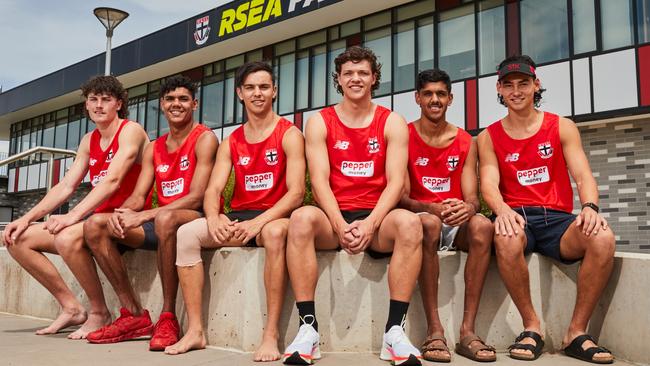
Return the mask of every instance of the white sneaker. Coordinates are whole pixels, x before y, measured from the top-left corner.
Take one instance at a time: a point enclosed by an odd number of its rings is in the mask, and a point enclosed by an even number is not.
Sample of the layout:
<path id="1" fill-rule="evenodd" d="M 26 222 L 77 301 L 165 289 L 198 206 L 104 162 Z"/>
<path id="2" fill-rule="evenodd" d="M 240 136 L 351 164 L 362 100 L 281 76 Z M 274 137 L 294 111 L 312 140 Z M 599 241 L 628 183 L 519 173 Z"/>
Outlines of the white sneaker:
<path id="1" fill-rule="evenodd" d="M 406 366 L 421 365 L 420 359 L 422 358 L 420 351 L 415 347 L 411 343 L 401 326 L 397 325 L 391 327 L 388 332 L 384 334 L 382 349 L 380 355 L 380 359 L 390 361 L 394 365 L 401 365 Z"/>
<path id="2" fill-rule="evenodd" d="M 294 340 L 286 349 L 283 355 L 283 364 L 300 365 L 309 365 L 313 364 L 313 361 L 321 358 L 319 346 L 320 338 L 318 333 L 312 325 L 314 322 L 308 323 L 303 318 L 303 325 L 301 325 L 297 334 Z"/>

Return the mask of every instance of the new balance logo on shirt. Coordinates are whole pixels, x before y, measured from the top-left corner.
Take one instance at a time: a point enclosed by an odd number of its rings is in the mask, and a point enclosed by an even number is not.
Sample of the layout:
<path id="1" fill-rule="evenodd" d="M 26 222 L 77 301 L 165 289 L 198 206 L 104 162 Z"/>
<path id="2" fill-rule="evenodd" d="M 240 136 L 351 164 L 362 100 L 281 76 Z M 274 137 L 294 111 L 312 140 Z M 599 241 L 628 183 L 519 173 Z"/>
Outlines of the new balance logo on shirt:
<path id="1" fill-rule="evenodd" d="M 350 144 L 349 141 L 347 141 L 337 140 L 334 146 L 334 149 L 346 150 L 348 149 Z"/>

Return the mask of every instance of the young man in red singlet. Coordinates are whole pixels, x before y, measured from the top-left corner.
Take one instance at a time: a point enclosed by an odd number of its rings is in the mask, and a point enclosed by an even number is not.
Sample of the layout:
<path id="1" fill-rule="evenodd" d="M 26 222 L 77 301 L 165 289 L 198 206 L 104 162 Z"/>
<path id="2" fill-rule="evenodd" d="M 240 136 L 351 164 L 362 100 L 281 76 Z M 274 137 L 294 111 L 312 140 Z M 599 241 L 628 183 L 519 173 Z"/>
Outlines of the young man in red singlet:
<path id="1" fill-rule="evenodd" d="M 287 263 L 300 319 L 300 327 L 296 338 L 285 350 L 283 360 L 286 364 L 310 364 L 320 356 L 318 326 L 316 319 L 314 298 L 318 276 L 316 250 L 333 250 L 339 248 L 352 255 L 367 252 L 374 257 L 388 256 L 392 253 L 388 274 L 390 293 L 390 305 L 380 358 L 402 365 L 420 365 L 421 354 L 409 341 L 404 331 L 403 326 L 412 292 L 415 286 L 421 265 L 422 226 L 417 215 L 407 210 L 395 208 L 402 194 L 408 154 L 408 129 L 402 117 L 372 102 L 372 92 L 379 87 L 381 72 L 375 54 L 369 49 L 356 46 L 348 49 L 335 59 L 336 71 L 333 75 L 338 91 L 344 96 L 341 103 L 324 109 L 310 118 L 306 127 L 306 151 L 313 194 L 319 206 L 303 206 L 291 215 L 287 248 Z"/>
<path id="2" fill-rule="evenodd" d="M 476 144 L 467 132 L 446 121 L 446 112 L 453 100 L 450 77 L 444 71 L 436 69 L 421 71 L 417 77 L 415 99 L 421 110 L 421 117 L 409 125 L 409 151 L 407 189 L 399 205 L 419 214 L 423 229 L 423 258 L 419 281 L 428 327 L 427 336 L 421 348 L 424 359 L 437 362 L 449 362 L 451 358 L 438 312 L 438 286 L 439 262 L 437 251 L 457 249 L 469 252 L 465 266 L 465 300 L 463 318 L 460 330 L 460 341 L 456 346 L 456 353 L 477 361 L 496 361 L 495 349 L 487 345 L 475 334 L 475 320 L 482 290 L 489 264 L 493 230 L 491 221 L 480 214 L 480 203 L 478 197 L 477 154 Z"/>
<path id="3" fill-rule="evenodd" d="M 160 105 L 168 122 L 170 132 L 149 144 L 144 151 L 142 170 L 132 195 L 113 214 L 95 214 L 88 219 L 84 226 L 85 238 L 98 264 L 118 296 L 121 305 L 120 316 L 116 321 L 88 335 L 88 341 L 92 343 L 112 343 L 152 334 L 149 350 L 160 351 L 179 340 L 180 328 L 175 316 L 175 310 L 178 281 L 175 270 L 176 242 L 176 231 L 178 227 L 201 216 L 202 199 L 214 161 L 218 142 L 211 130 L 193 119 L 193 113 L 199 105 L 195 97 L 196 87 L 188 77 L 174 76 L 165 80 L 160 88 Z M 143 309 L 128 278 L 117 244 L 133 248 L 157 249 L 158 267 L 163 289 L 163 308 L 157 324 L 153 326 L 148 311 Z M 150 208 L 147 199 L 154 181 L 158 200 L 158 208 Z"/>
<path id="4" fill-rule="evenodd" d="M 55 333 L 70 326 L 82 324 L 80 328 L 69 335 L 69 339 L 82 339 L 90 332 L 110 323 L 111 317 L 106 305 L 94 262 L 84 243 L 83 230 L 83 219 L 92 213 L 110 212 L 121 204 L 131 193 L 140 170 L 144 147 L 148 140 L 146 133 L 139 124 L 126 119 L 128 112 L 127 92 L 116 78 L 109 76 L 99 76 L 89 80 L 81 87 L 85 102 L 85 114 L 96 124 L 96 129 L 82 137 L 74 162 L 61 181 L 51 189 L 41 201 L 22 217 L 7 225 L 3 235 L 8 250 L 12 257 L 49 291 L 61 306 L 61 312 L 51 325 L 35 333 L 41 335 Z M 89 314 L 67 286 L 52 263 L 44 256 L 43 252 L 61 255 L 71 268 L 88 297 L 90 308 Z M 51 215 L 45 223 L 30 225 L 53 211 L 70 198 L 89 171 L 93 190 L 66 215 Z"/>
<path id="5" fill-rule="evenodd" d="M 249 119 L 226 139 L 217 152 L 217 159 L 204 200 L 206 218 L 198 219 L 181 227 L 178 231 L 179 238 L 177 260 L 178 272 L 188 317 L 188 328 L 183 338 L 176 344 L 167 348 L 165 352 L 169 354 L 181 354 L 193 349 L 205 348 L 206 343 L 202 318 L 202 294 L 204 279 L 204 270 L 200 253 L 202 248 L 218 248 L 228 246 L 264 247 L 266 252 L 264 274 L 267 308 L 267 320 L 261 344 L 254 355 L 254 361 L 273 361 L 280 358 L 278 347 L 279 330 L 278 325 L 286 288 L 286 271 L 285 252 L 289 213 L 302 204 L 305 188 L 305 174 L 304 141 L 301 133 L 293 124 L 275 113 L 272 108 L 277 93 L 272 68 L 264 62 L 252 62 L 239 67 L 236 79 L 236 91 Z M 231 204 L 232 212 L 223 214 L 221 197 L 234 167 L 235 183 Z"/>
<path id="6" fill-rule="evenodd" d="M 528 271 L 525 255 L 533 251 L 566 263 L 582 260 L 578 275 L 578 294 L 571 322 L 562 342 L 566 355 L 598 363 L 612 363 L 614 358 L 608 350 L 598 347 L 586 331 L 589 320 L 612 271 L 615 246 L 614 234 L 603 217 L 599 215 L 597 186 L 582 146 L 579 131 L 571 120 L 538 110 L 543 90 L 535 72 L 536 64 L 529 56 L 515 56 L 505 59 L 499 66 L 497 88 L 499 99 L 508 109 L 507 116 L 491 125 L 478 136 L 480 163 L 481 193 L 494 214 L 495 235 L 494 242 L 500 274 L 522 318 L 524 329 L 510 348 L 510 357 L 532 361 L 541 355 L 544 344 L 540 322 L 531 300 Z M 581 211 L 577 216 L 573 215 L 573 195 L 569 174 L 576 183 L 581 203 Z"/>

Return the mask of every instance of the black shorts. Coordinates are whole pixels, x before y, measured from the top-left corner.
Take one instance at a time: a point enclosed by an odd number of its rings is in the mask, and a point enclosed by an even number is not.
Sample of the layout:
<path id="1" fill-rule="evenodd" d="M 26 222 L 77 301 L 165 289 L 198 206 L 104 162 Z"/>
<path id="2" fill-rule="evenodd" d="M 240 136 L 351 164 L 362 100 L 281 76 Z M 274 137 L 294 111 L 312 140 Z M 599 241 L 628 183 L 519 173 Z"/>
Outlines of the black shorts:
<path id="1" fill-rule="evenodd" d="M 525 231 L 527 242 L 525 250 L 525 254 L 536 252 L 540 254 L 557 260 L 563 263 L 569 264 L 577 262 L 579 260 L 567 260 L 562 258 L 560 252 L 560 242 L 562 237 L 571 224 L 575 221 L 576 216 L 567 212 L 539 207 L 520 207 L 512 209 L 526 219 Z"/>
<path id="2" fill-rule="evenodd" d="M 363 220 L 369 216 L 372 210 L 342 210 L 341 213 L 345 221 L 349 224 L 355 221 Z M 376 251 L 368 247 L 365 251 L 371 258 L 378 259 L 387 258 L 392 256 L 392 252 L 386 253 Z M 337 250 L 341 250 L 340 244 Z"/>
<path id="3" fill-rule="evenodd" d="M 240 222 L 250 220 L 255 218 L 264 212 L 264 210 L 240 210 L 236 211 L 232 211 L 224 214 L 232 221 L 236 220 Z M 254 247 L 252 248 L 258 247 L 256 242 L 256 238 L 254 237 L 246 243 L 245 247 Z"/>
<path id="4" fill-rule="evenodd" d="M 144 241 L 142 245 L 137 248 L 133 248 L 127 245 L 118 242 L 118 251 L 122 254 L 129 250 L 140 249 L 156 251 L 158 247 L 158 240 L 157 236 L 155 232 L 155 228 L 154 221 L 153 220 L 143 223 L 141 227 L 144 229 Z"/>

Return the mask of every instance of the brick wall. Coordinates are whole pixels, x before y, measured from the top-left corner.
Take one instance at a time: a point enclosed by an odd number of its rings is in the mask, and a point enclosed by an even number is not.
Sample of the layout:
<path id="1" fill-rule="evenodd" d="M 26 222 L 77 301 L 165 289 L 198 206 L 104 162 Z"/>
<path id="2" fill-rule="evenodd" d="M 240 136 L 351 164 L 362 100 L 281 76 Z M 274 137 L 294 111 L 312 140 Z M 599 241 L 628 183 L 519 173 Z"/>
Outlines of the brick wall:
<path id="1" fill-rule="evenodd" d="M 597 124 L 579 127 L 584 147 L 599 188 L 601 211 L 615 232 L 617 240 L 617 250 L 621 251 L 650 253 L 650 171 L 650 116 L 638 120 L 603 124 Z M 579 207 L 579 201 L 576 200 L 575 207 Z M 576 197 L 578 191 L 574 190 Z"/>

